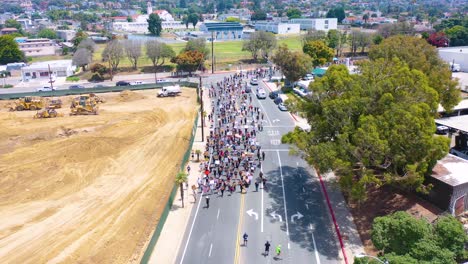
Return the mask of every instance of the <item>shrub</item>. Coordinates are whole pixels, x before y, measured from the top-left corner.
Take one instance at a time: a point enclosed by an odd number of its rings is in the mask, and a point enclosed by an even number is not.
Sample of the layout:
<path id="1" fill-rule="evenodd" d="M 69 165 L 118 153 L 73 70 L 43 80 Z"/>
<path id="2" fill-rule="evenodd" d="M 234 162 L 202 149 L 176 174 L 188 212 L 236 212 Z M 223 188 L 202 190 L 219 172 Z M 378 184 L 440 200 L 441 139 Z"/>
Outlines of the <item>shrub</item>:
<path id="1" fill-rule="evenodd" d="M 10 84 L 4 84 L 6 85 L 2 85 L 1 88 L 11 88 L 14 86 Z"/>
<path id="2" fill-rule="evenodd" d="M 70 76 L 66 78 L 66 81 L 73 82 L 77 82 L 81 79 L 77 76 Z"/>
<path id="3" fill-rule="evenodd" d="M 108 68 L 102 64 L 96 63 L 92 65 L 91 65 L 90 69 L 92 73 L 97 73 L 102 76 L 103 76 L 108 72 Z"/>
<path id="4" fill-rule="evenodd" d="M 98 73 L 94 73 L 90 79 L 87 81 L 94 82 L 99 82 L 104 81 L 104 78 Z"/>

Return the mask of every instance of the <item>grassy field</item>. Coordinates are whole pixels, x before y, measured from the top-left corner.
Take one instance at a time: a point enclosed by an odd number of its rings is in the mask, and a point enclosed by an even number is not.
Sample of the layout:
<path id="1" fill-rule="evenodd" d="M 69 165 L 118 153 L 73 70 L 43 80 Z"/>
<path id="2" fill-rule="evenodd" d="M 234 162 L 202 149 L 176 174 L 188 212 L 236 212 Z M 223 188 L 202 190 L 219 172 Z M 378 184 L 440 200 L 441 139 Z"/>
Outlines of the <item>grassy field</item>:
<path id="1" fill-rule="evenodd" d="M 214 42 L 214 50 L 217 69 L 225 69 L 229 64 L 234 65 L 238 65 L 243 61 L 251 59 L 250 53 L 242 50 L 243 41 L 228 41 L 224 42 Z M 299 35 L 282 37 L 278 40 L 278 44 L 287 44 L 291 50 L 301 50 L 302 48 L 301 39 Z M 102 53 L 105 47 L 105 44 L 98 44 L 96 50 L 93 55 L 93 63 L 102 63 Z M 71 59 L 72 55 L 67 55 L 63 56 L 53 56 L 37 57 L 32 59 L 32 62 L 37 62 L 41 61 L 65 59 Z M 150 60 L 144 55 L 145 51 L 143 49 L 143 56 L 139 58 L 138 63 L 139 68 L 152 65 Z M 186 43 L 172 43 L 174 44 L 169 44 L 174 50 L 177 55 L 184 47 Z M 128 58 L 123 57 L 118 67 L 127 68 L 132 66 Z M 207 67 L 211 67 L 211 60 L 207 60 Z M 211 49 L 211 43 L 207 43 L 207 46 Z M 172 64 L 166 60 L 166 64 L 170 65 Z"/>

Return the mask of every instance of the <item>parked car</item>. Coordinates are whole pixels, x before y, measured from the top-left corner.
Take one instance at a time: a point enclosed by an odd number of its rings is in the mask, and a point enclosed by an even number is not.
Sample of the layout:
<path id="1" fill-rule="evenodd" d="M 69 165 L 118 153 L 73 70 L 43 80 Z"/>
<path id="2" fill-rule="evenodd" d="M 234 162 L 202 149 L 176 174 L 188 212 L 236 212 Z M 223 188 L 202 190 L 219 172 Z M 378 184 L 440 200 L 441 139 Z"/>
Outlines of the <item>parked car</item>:
<path id="1" fill-rule="evenodd" d="M 129 84 L 131 85 L 140 85 L 145 84 L 141 81 L 134 81 Z"/>
<path id="2" fill-rule="evenodd" d="M 312 74 L 305 74 L 307 75 L 303 77 L 302 80 L 313 80 L 314 79 Z"/>
<path id="3" fill-rule="evenodd" d="M 163 83 L 170 82 L 166 79 L 158 79 L 157 78 L 156 83 Z"/>
<path id="4" fill-rule="evenodd" d="M 278 97 L 280 92 L 281 91 L 274 91 L 269 93 L 269 97 L 270 99 L 274 99 Z"/>
<path id="5" fill-rule="evenodd" d="M 257 78 L 253 78 L 250 80 L 250 84 L 253 85 L 258 85 L 258 79 Z"/>
<path id="6" fill-rule="evenodd" d="M 257 92 L 256 95 L 258 99 L 266 99 L 266 93 L 264 89 L 263 88 L 259 88 L 258 90 L 257 88 Z"/>
<path id="7" fill-rule="evenodd" d="M 130 82 L 126 81 L 118 81 L 116 84 L 116 86 L 130 86 L 131 85 Z"/>
<path id="8" fill-rule="evenodd" d="M 279 103 L 278 106 L 279 110 L 282 111 L 288 111 L 287 107 L 283 104 L 285 103 Z"/>
<path id="9" fill-rule="evenodd" d="M 70 87 L 69 85 L 69 90 L 80 90 L 85 89 L 85 87 L 81 85 L 71 85 Z"/>
<path id="10" fill-rule="evenodd" d="M 439 125 L 441 126 L 437 126 L 436 129 L 436 134 L 443 135 L 444 135 L 448 134 L 449 130 L 450 129 L 446 126 Z"/>
<path id="11" fill-rule="evenodd" d="M 277 105 L 281 103 L 283 103 L 283 102 L 282 98 L 278 96 L 278 97 L 274 99 L 274 103 Z"/>
<path id="12" fill-rule="evenodd" d="M 468 160 L 468 149 L 463 149 L 451 148 L 449 152 L 451 154 L 467 160 Z"/>
<path id="13" fill-rule="evenodd" d="M 52 88 L 49 86 L 45 86 L 37 88 L 36 87 L 36 91 L 39 92 L 48 92 L 56 90 L 54 89 L 56 88 Z"/>
<path id="14" fill-rule="evenodd" d="M 109 87 L 101 84 L 99 84 L 97 85 L 96 85 L 92 88 L 106 88 Z"/>

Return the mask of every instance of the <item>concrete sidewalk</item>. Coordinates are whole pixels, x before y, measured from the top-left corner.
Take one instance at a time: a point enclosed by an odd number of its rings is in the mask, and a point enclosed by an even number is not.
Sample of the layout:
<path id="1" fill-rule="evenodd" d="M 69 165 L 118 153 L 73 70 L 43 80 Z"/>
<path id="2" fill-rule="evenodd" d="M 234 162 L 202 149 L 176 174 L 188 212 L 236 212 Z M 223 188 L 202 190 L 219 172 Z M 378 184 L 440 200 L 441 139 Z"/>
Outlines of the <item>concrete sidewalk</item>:
<path id="1" fill-rule="evenodd" d="M 180 190 L 177 190 L 177 194 L 170 212 L 167 218 L 158 240 L 153 250 L 149 263 L 175 263 L 177 255 L 182 245 L 184 234 L 189 222 L 192 209 L 197 203 L 195 203 L 191 188 L 192 184 L 197 186 L 197 179 L 203 174 L 199 169 L 200 162 L 196 162 L 197 156 L 195 153 L 194 160 L 190 159 L 189 163 L 191 170 L 188 180 L 188 189 L 184 189 L 184 208 L 181 207 Z M 203 151 L 199 158 L 202 160 L 206 142 L 202 142 L 201 118 L 199 118 L 195 137 L 192 149 L 193 151 L 198 150 Z M 211 108 L 211 101 L 208 96 L 208 89 L 204 89 L 203 94 L 204 105 L 205 111 L 210 112 L 206 110 Z M 206 117 L 205 122 L 204 134 L 209 136 L 209 123 Z M 199 199 L 200 195 L 196 198 Z"/>

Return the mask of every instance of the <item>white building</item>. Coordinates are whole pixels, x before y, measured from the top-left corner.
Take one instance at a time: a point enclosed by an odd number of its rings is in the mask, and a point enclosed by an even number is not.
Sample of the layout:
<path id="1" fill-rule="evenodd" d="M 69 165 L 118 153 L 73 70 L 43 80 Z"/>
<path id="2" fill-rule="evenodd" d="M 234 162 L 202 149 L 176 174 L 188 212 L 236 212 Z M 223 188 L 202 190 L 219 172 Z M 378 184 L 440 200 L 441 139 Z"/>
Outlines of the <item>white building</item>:
<path id="1" fill-rule="evenodd" d="M 460 47 L 456 47 L 440 48 L 438 49 L 439 53 L 439 55 L 445 62 L 459 64 L 460 66 L 461 71 L 466 72 L 468 72 L 468 46 L 458 46 Z"/>
<path id="2" fill-rule="evenodd" d="M 150 2 L 148 2 L 146 15 L 138 15 L 132 16 L 132 22 L 129 22 L 124 19 L 114 19 L 112 26 L 113 30 L 128 33 L 145 34 L 149 33 L 147 19 L 148 21 L 149 16 L 148 14 L 156 14 L 160 17 L 162 21 L 161 25 L 163 30 L 185 29 L 185 25 L 180 22 L 182 21 L 175 21 L 172 15 L 168 11 L 164 10 L 159 10 L 153 11 L 152 7 Z"/>
<path id="3" fill-rule="evenodd" d="M 262 31 L 271 32 L 277 34 L 292 34 L 290 33 L 296 34 L 300 33 L 300 24 L 286 23 L 275 22 L 263 21 L 259 21 L 254 24 L 256 32 L 257 31 Z"/>
<path id="4" fill-rule="evenodd" d="M 56 60 L 52 61 L 49 61 L 33 63 L 31 65 L 21 68 L 22 77 L 22 81 L 27 82 L 31 80 L 43 80 L 47 81 L 52 77 L 53 80 L 57 77 L 67 77 L 73 75 L 76 68 L 77 67 L 72 64 L 72 60 Z M 50 66 L 50 72 L 48 71 Z"/>
<path id="5" fill-rule="evenodd" d="M 71 41 L 76 35 L 76 31 L 74 30 L 56 30 L 57 35 L 59 39 L 62 39 L 67 42 Z"/>
<path id="6" fill-rule="evenodd" d="M 21 51 L 23 51 L 26 56 L 34 57 L 55 55 L 56 51 L 56 45 L 54 41 L 47 39 L 37 39 L 19 38 L 15 38 L 15 40 L 18 44 Z"/>
<path id="7" fill-rule="evenodd" d="M 311 30 L 309 29 L 316 30 L 325 31 L 332 30 L 336 30 L 338 25 L 337 18 L 298 18 L 296 19 L 292 19 L 291 18 L 290 23 L 300 24 L 300 29 L 303 30 Z"/>
<path id="8" fill-rule="evenodd" d="M 236 22 L 215 22 L 209 23 L 205 22 L 200 26 L 200 30 L 203 32 L 205 36 L 210 36 L 206 39 L 211 42 L 211 36 L 213 33 L 214 40 L 239 40 L 243 38 L 243 28 L 241 24 Z"/>

